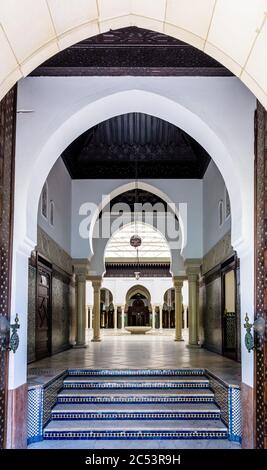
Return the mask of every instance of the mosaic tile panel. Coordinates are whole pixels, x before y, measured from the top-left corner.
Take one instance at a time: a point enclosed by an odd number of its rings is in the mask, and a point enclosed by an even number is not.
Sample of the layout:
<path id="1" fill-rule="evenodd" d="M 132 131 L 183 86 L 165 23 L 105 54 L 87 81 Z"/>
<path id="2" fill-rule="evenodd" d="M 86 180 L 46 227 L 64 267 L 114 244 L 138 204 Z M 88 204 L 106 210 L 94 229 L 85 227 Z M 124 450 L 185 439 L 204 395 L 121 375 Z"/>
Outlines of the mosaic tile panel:
<path id="1" fill-rule="evenodd" d="M 209 383 L 201 383 L 195 382 L 189 383 L 183 382 L 171 383 L 165 382 L 167 383 L 162 383 L 158 382 L 154 383 L 126 383 L 128 382 L 122 383 L 114 383 L 110 382 L 104 383 L 98 382 L 82 383 L 76 382 L 78 383 L 64 383 L 64 388 L 67 389 L 127 389 L 131 390 L 136 389 L 172 389 L 176 388 L 180 389 L 187 388 L 205 388 L 205 389 L 209 388 Z"/>
<path id="2" fill-rule="evenodd" d="M 241 392 L 240 387 L 226 384 L 211 374 L 207 370 L 207 375 L 210 380 L 210 388 L 214 391 L 215 401 L 219 407 L 221 411 L 221 418 L 228 428 L 229 435 L 229 439 L 233 441 L 241 442 L 242 438 L 241 413 Z"/>
<path id="3" fill-rule="evenodd" d="M 241 442 L 242 433 L 241 412 L 241 391 L 239 387 L 234 387 L 230 386 L 228 391 L 229 401 L 228 399 L 229 413 L 229 432 L 230 440 Z"/>
<path id="4" fill-rule="evenodd" d="M 58 403 L 117 403 L 180 403 L 191 403 L 193 398 L 195 403 L 214 403 L 214 396 L 192 396 L 188 395 L 184 396 L 163 396 L 159 397 L 155 396 L 144 396 L 140 397 L 131 395 L 127 396 L 122 396 L 118 397 L 108 396 L 103 397 L 91 396 L 86 396 L 82 397 L 78 396 L 58 396 Z"/>
<path id="5" fill-rule="evenodd" d="M 28 410 L 27 433 L 27 443 L 30 444 L 42 440 L 43 429 L 42 410 L 43 394 L 43 390 L 42 386 L 36 386 L 28 389 Z"/>
<path id="6" fill-rule="evenodd" d="M 64 372 L 43 385 L 36 385 L 28 387 L 28 410 L 27 433 L 27 440 L 28 444 L 42 440 L 43 436 L 43 428 L 49 420 L 51 415 L 51 411 L 57 400 L 58 393 L 62 387 L 66 373 Z M 42 372 L 42 376 L 46 372 L 49 376 L 52 371 L 45 371 L 40 369 L 39 371 Z M 36 374 L 37 369 L 33 369 L 35 372 Z"/>
<path id="7" fill-rule="evenodd" d="M 78 376 L 82 375 L 89 376 L 151 376 L 181 376 L 200 375 L 204 375 L 205 371 L 204 369 L 68 369 L 68 375 L 73 376 Z"/>
<path id="8" fill-rule="evenodd" d="M 162 420 L 177 419 L 181 420 L 184 419 L 186 420 L 191 419 L 204 419 L 202 420 L 211 419 L 220 419 L 220 412 L 203 412 L 199 411 L 197 412 L 186 412 L 166 413 L 162 412 L 158 413 L 133 412 L 123 413 L 118 412 L 110 413 L 106 412 L 100 413 L 86 413 L 70 412 L 60 413 L 54 412 L 52 415 L 53 419 L 59 419 L 66 420 L 70 419 L 75 420 L 87 420 L 104 419 L 108 420 L 129 419 L 137 420 L 144 419 L 144 420 L 151 419 L 158 419 Z"/>
<path id="9" fill-rule="evenodd" d="M 136 431 L 110 432 L 107 431 L 99 432 L 90 431 L 86 432 L 72 432 L 63 431 L 59 432 L 49 432 L 45 433 L 45 438 L 49 440 L 62 439 L 86 440 L 93 439 L 225 439 L 227 436 L 227 431 L 184 431 L 164 432 L 148 431 L 140 432 Z"/>

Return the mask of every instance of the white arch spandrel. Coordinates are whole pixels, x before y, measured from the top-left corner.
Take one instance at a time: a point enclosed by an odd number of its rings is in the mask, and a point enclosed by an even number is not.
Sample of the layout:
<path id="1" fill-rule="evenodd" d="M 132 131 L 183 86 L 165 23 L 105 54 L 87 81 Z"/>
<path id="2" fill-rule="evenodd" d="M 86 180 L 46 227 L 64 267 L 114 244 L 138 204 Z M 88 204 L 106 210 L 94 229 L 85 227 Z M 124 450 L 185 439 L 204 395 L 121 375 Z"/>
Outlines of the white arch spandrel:
<path id="1" fill-rule="evenodd" d="M 249 231 L 247 233 L 247 224 L 251 222 L 246 219 L 246 209 L 247 205 L 246 194 L 242 189 L 242 178 L 235 155 L 231 155 L 225 144 L 205 121 L 184 106 L 161 95 L 142 90 L 128 90 L 106 96 L 82 107 L 71 116 L 58 125 L 44 144 L 40 152 L 34 157 L 29 180 L 24 183 L 23 194 L 20 194 L 19 201 L 15 202 L 15 226 L 16 236 L 15 243 L 19 246 L 25 246 L 29 240 L 36 243 L 38 201 L 44 183 L 51 169 L 59 156 L 72 141 L 88 129 L 105 120 L 121 114 L 132 112 L 137 112 L 149 114 L 165 120 L 181 128 L 202 145 L 211 156 L 222 174 L 228 190 L 231 203 L 232 221 L 232 243 L 235 248 L 250 242 L 247 238 Z"/>

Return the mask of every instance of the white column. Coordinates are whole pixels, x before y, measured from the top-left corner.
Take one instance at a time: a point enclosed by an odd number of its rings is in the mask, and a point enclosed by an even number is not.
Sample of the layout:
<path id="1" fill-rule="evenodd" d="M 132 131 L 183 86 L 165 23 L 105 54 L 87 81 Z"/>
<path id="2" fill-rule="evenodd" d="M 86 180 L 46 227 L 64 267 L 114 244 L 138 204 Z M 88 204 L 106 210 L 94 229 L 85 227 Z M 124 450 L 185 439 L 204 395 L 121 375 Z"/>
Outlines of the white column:
<path id="1" fill-rule="evenodd" d="M 77 342 L 75 347 L 80 348 L 86 347 L 86 343 L 85 339 L 86 339 L 85 333 L 86 325 L 86 276 L 83 274 L 76 274 L 77 292 L 76 308 L 77 316 Z"/>
<path id="2" fill-rule="evenodd" d="M 117 305 L 114 305 L 114 329 L 117 329 L 117 307 L 118 309 Z"/>
<path id="3" fill-rule="evenodd" d="M 85 328 L 88 329 L 89 327 L 89 320 L 88 315 L 89 307 L 86 303 L 86 315 Z"/>
<path id="4" fill-rule="evenodd" d="M 90 315 L 89 328 L 92 329 L 93 327 L 93 306 L 89 305 L 91 306 L 88 306 L 90 310 Z"/>
<path id="5" fill-rule="evenodd" d="M 163 308 L 162 304 L 159 308 L 159 328 L 162 329 L 163 327 Z"/>
<path id="6" fill-rule="evenodd" d="M 121 329 L 123 330 L 125 326 L 124 323 L 124 306 L 121 306 Z"/>
<path id="7" fill-rule="evenodd" d="M 100 290 L 102 282 L 102 278 L 98 277 L 93 279 L 92 280 L 92 284 L 94 292 L 94 305 L 93 310 L 94 314 L 93 325 L 93 337 L 92 342 L 99 342 L 101 341 L 100 332 Z"/>
<path id="8" fill-rule="evenodd" d="M 189 342 L 188 347 L 196 348 L 199 347 L 198 334 L 198 323 L 199 319 L 198 310 L 198 294 L 199 284 L 198 279 L 199 281 L 200 264 L 199 260 L 186 260 L 185 264 L 188 278 L 189 294 Z"/>
<path id="9" fill-rule="evenodd" d="M 178 277 L 174 277 L 173 281 L 175 290 L 175 341 L 183 341 L 182 334 L 182 295 L 183 279 Z"/>
<path id="10" fill-rule="evenodd" d="M 152 329 L 155 329 L 155 307 L 153 304 L 152 309 Z"/>

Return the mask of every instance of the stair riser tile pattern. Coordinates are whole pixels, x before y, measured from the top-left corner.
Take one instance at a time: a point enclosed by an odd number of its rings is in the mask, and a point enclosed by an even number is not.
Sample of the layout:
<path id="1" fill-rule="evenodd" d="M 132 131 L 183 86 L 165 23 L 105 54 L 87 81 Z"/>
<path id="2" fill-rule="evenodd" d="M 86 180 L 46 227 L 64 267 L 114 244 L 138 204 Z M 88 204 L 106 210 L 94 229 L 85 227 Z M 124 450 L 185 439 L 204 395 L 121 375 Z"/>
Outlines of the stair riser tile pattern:
<path id="1" fill-rule="evenodd" d="M 107 431 L 103 432 L 86 431 L 82 432 L 71 432 L 65 431 L 57 432 L 49 431 L 44 433 L 44 438 L 53 440 L 60 439 L 72 439 L 76 440 L 83 439 L 129 439 L 224 439 L 228 437 L 228 433 L 225 431 L 203 431 L 195 432 L 197 431 L 190 432 L 192 431 L 163 432 L 165 431 L 158 432 L 152 431 L 138 432 L 132 432 L 128 431 L 118 432 L 111 432 Z"/>
<path id="2" fill-rule="evenodd" d="M 72 396 L 74 397 L 58 397 L 57 404 L 70 403 L 90 403 L 94 404 L 99 403 L 107 404 L 132 403 L 145 403 L 149 404 L 158 403 L 164 404 L 165 403 L 173 403 L 171 404 L 180 403 L 214 403 L 214 397 L 201 396 L 197 397 L 196 396 L 176 397 L 171 396 L 171 397 L 165 396 L 167 397 L 141 397 L 143 398 L 133 396 L 123 397 L 113 399 L 108 397 L 104 397 L 106 398 L 92 396 L 78 397 Z"/>
<path id="3" fill-rule="evenodd" d="M 138 370 L 132 369 L 131 370 L 119 369 L 114 370 L 108 369 L 99 370 L 87 369 L 71 369 L 67 371 L 69 376 L 87 376 L 91 377 L 102 376 L 110 376 L 114 377 L 119 376 L 119 377 L 126 376 L 124 377 L 131 376 L 138 377 L 143 376 L 147 376 L 151 377 L 156 376 L 164 377 L 175 376 L 197 376 L 195 375 L 204 376 L 205 374 L 205 369 L 183 369 L 179 370 L 167 369 L 160 369 L 150 370 L 142 369 Z"/>
<path id="4" fill-rule="evenodd" d="M 52 419 L 61 420 L 93 420 L 97 419 L 102 420 L 126 420 L 124 419 L 131 420 L 144 420 L 159 419 L 174 420 L 181 419 L 190 420 L 201 419 L 205 420 L 208 419 L 212 420 L 216 420 L 220 419 L 220 413 L 200 413 L 159 413 L 155 414 L 147 413 L 52 413 Z"/>
<path id="5" fill-rule="evenodd" d="M 180 382 L 168 384 L 164 383 L 135 383 L 137 384 L 129 383 L 85 383 L 81 383 L 78 382 L 74 383 L 64 383 L 64 389 L 123 389 L 127 390 L 158 389 L 185 389 L 183 388 L 190 389 L 203 388 L 208 389 L 210 385 L 206 382 L 201 383 L 197 382 L 193 382 L 189 383 L 189 382 L 180 383 Z"/>

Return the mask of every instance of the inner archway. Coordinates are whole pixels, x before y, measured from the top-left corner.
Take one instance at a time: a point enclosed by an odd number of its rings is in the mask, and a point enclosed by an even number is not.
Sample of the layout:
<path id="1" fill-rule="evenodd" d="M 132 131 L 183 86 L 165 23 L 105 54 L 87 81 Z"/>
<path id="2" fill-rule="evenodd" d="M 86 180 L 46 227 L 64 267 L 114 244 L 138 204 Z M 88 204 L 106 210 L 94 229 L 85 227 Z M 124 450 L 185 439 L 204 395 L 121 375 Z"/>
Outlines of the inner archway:
<path id="1" fill-rule="evenodd" d="M 151 299 L 151 296 L 148 290 L 145 286 L 137 285 L 131 288 L 130 288 L 126 295 L 125 311 L 127 315 L 127 326 L 138 326 L 136 327 L 150 326 Z"/>

